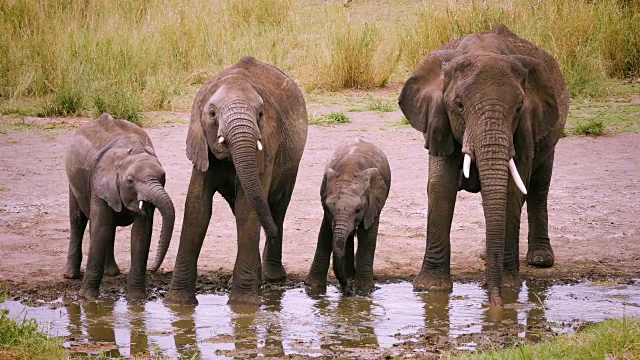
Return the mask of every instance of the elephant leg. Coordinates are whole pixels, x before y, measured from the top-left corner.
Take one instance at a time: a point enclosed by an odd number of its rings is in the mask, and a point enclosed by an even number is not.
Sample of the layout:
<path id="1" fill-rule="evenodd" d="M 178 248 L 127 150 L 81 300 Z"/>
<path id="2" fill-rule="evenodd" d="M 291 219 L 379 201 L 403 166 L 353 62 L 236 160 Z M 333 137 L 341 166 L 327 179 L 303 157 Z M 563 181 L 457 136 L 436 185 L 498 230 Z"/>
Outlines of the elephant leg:
<path id="1" fill-rule="evenodd" d="M 260 306 L 260 301 L 258 294 L 262 281 L 260 252 L 259 248 L 261 224 L 257 215 L 246 197 L 242 188 L 238 185 L 235 206 L 235 212 L 237 232 L 238 250 L 233 272 L 233 279 L 228 304 L 233 305 L 237 305 Z"/>
<path id="2" fill-rule="evenodd" d="M 331 226 L 331 220 L 328 214 L 325 211 L 318 237 L 316 250 L 310 270 L 304 281 L 307 286 L 314 287 L 325 287 L 327 282 L 327 276 L 330 263 L 330 259 L 332 251 L 332 246 L 333 236 Z"/>
<path id="3" fill-rule="evenodd" d="M 355 230 L 347 239 L 345 246 L 345 251 L 344 255 L 345 261 L 345 270 L 347 279 L 352 279 L 355 277 L 356 271 L 354 255 L 354 244 Z"/>
<path id="4" fill-rule="evenodd" d="M 428 201 L 428 216 L 425 254 L 420 272 L 414 280 L 414 289 L 419 291 L 428 290 L 448 290 L 452 288 L 452 283 L 450 275 L 450 233 L 458 186 L 459 173 L 461 166 L 462 154 L 458 149 L 451 156 L 445 157 L 429 156 Z"/>
<path id="5" fill-rule="evenodd" d="M 212 214 L 212 201 L 215 190 L 213 167 L 211 163 L 208 172 L 202 172 L 195 168 L 193 169 L 185 204 L 184 219 L 182 227 L 178 252 L 170 287 L 164 301 L 169 304 L 197 304 L 195 293 L 197 274 L 197 262 Z"/>
<path id="6" fill-rule="evenodd" d="M 263 252 L 262 272 L 264 280 L 270 282 L 278 282 L 286 279 L 286 271 L 282 263 L 283 228 L 284 221 L 287 209 L 290 202 L 291 196 L 293 189 L 293 184 L 285 190 L 281 191 L 279 196 L 269 196 L 278 199 L 270 207 L 271 213 L 278 230 L 278 234 L 277 238 L 270 241 L 268 238 L 265 244 Z"/>
<path id="7" fill-rule="evenodd" d="M 94 195 L 91 200 L 91 209 L 90 242 L 88 258 L 82 286 L 79 295 L 87 299 L 93 299 L 99 297 L 99 287 L 103 276 L 105 255 L 108 247 L 114 239 L 116 226 L 113 211 L 105 201 Z"/>
<path id="8" fill-rule="evenodd" d="M 77 201 L 69 186 L 69 207 L 70 229 L 70 237 L 67 261 L 63 271 L 63 277 L 70 279 L 75 279 L 80 278 L 81 274 L 82 250 L 82 239 L 87 225 L 88 219 L 81 210 Z"/>
<path id="9" fill-rule="evenodd" d="M 507 287 L 518 287 L 522 284 L 519 275 L 519 234 L 521 219 L 521 212 L 524 201 L 524 196 L 512 181 L 508 185 L 505 242 L 505 250 L 503 264 L 502 286 Z M 527 174 L 521 171 L 520 174 L 524 174 L 526 180 Z"/>
<path id="10" fill-rule="evenodd" d="M 361 224 L 357 230 L 358 246 L 356 256 L 356 269 L 354 287 L 357 292 L 365 294 L 370 292 L 374 288 L 373 268 L 375 251 L 377 240 L 379 221 L 376 219 L 367 230 Z"/>
<path id="11" fill-rule="evenodd" d="M 105 265 L 104 274 L 107 276 L 117 276 L 120 274 L 120 270 L 115 260 L 114 247 L 115 249 L 115 237 L 114 240 L 107 248 L 105 256 Z"/>
<path id="12" fill-rule="evenodd" d="M 553 152 L 546 161 L 537 168 L 531 178 L 530 187 L 527 197 L 528 223 L 529 221 L 527 264 L 540 267 L 548 267 L 553 266 L 555 258 L 550 242 L 548 231 L 548 213 L 547 202 L 552 173 L 554 154 Z"/>
<path id="13" fill-rule="evenodd" d="M 128 274 L 127 285 L 127 298 L 131 300 L 142 300 L 146 298 L 145 286 L 146 280 L 146 269 L 151 240 L 153 223 L 153 210 L 149 209 L 146 215 L 137 215 L 133 224 L 131 232 L 131 266 Z"/>

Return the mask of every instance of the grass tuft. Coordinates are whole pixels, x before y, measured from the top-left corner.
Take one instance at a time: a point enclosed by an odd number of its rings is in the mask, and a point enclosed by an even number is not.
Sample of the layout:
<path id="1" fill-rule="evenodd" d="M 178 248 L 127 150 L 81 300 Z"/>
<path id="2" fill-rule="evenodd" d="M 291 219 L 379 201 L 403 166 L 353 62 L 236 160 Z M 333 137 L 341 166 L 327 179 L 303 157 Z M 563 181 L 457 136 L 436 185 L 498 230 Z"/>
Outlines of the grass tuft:
<path id="1" fill-rule="evenodd" d="M 341 112 L 332 112 L 321 116 L 317 116 L 311 115 L 309 117 L 309 122 L 308 120 L 309 125 L 316 125 L 325 126 L 341 124 L 346 124 L 351 122 L 349 118 L 345 114 Z"/>
<path id="2" fill-rule="evenodd" d="M 574 132 L 578 135 L 600 136 L 605 133 L 605 127 L 603 119 L 594 118 L 577 124 L 575 127 Z"/>
<path id="3" fill-rule="evenodd" d="M 397 105 L 393 102 L 378 98 L 374 98 L 373 96 L 368 95 L 364 98 L 367 102 L 366 109 L 372 111 L 387 112 L 391 112 L 398 109 Z"/>
<path id="4" fill-rule="evenodd" d="M 20 321 L 15 321 L 8 317 L 8 312 L 5 310 L 0 310 L 0 359 L 62 359 L 66 357 L 66 350 L 63 348 L 61 339 L 51 338 L 39 331 L 36 319 L 24 319 Z"/>

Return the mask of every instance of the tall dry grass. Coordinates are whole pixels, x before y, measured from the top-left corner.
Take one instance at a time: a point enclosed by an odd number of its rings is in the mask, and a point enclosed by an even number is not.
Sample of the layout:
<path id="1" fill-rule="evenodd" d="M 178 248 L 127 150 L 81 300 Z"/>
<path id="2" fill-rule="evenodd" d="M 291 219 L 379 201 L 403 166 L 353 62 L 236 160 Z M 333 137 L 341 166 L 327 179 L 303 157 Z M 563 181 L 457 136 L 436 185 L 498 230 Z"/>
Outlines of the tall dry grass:
<path id="1" fill-rule="evenodd" d="M 578 96 L 598 96 L 607 91 L 603 85 L 608 77 L 640 76 L 640 3 L 634 0 L 539 0 L 535 2 L 512 0 L 425 2 L 406 1 L 380 2 L 378 6 L 355 2 L 348 8 L 342 7 L 340 1 L 320 3 L 307 0 L 134 0 L 125 2 L 116 0 L 0 0 L 0 100 L 5 102 L 28 97 L 42 97 L 48 100 L 47 113 L 66 114 L 107 111 L 134 121 L 139 120 L 143 110 L 172 109 L 176 97 L 247 55 L 275 64 L 293 77 L 304 89 L 382 86 L 391 79 L 404 79 L 423 56 L 450 40 L 468 33 L 485 31 L 499 23 L 504 23 L 517 33 L 548 49 L 560 62 L 572 94 Z"/>

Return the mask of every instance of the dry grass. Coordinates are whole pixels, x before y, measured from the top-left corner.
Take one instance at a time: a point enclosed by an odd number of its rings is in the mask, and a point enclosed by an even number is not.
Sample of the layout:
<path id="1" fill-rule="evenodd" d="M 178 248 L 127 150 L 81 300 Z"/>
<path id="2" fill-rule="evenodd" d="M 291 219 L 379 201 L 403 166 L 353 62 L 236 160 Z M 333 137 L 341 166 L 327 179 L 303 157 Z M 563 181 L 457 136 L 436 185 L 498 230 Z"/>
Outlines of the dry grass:
<path id="1" fill-rule="evenodd" d="M 355 1 L 347 9 L 338 1 L 313 2 L 309 0 L 137 0 L 126 2 L 111 0 L 91 1 L 5 0 L 0 4 L 0 102 L 13 103 L 31 97 L 47 100 L 44 113 L 63 114 L 112 112 L 116 116 L 140 122 L 142 110 L 174 109 L 177 99 L 217 72 L 247 55 L 275 64 L 293 77 L 305 90 L 381 87 L 390 81 L 400 83 L 423 56 L 450 40 L 468 33 L 484 31 L 499 23 L 504 23 L 517 33 L 548 49 L 560 62 L 573 96 L 603 96 L 612 91 L 606 86 L 608 77 L 640 76 L 640 5 L 639 1 L 619 0 L 588 1 L 584 0 L 539 0 L 533 3 L 521 0 L 415 2 L 406 0 Z"/>

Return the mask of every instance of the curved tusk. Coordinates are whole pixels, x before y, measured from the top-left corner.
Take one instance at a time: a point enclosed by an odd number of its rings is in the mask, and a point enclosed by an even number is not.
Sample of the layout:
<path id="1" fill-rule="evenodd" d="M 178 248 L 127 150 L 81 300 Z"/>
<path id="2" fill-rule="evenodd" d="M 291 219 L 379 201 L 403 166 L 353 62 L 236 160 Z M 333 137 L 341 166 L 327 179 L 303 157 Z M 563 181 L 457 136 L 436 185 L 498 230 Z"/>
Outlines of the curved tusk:
<path id="1" fill-rule="evenodd" d="M 525 186 L 519 174 L 513 158 L 509 160 L 509 169 L 515 183 L 522 193 L 526 195 L 527 191 Z"/>
<path id="2" fill-rule="evenodd" d="M 139 209 L 142 209 L 143 207 L 143 201 L 139 201 Z"/>
<path id="3" fill-rule="evenodd" d="M 465 178 L 469 178 L 470 172 L 471 159 L 470 155 L 466 154 L 465 153 L 463 164 L 463 174 Z"/>
<path id="4" fill-rule="evenodd" d="M 261 140 L 257 140 L 257 146 L 258 150 L 262 151 L 263 149 L 263 147 L 260 141 Z"/>
<path id="5" fill-rule="evenodd" d="M 218 141 L 221 145 L 224 141 L 225 140 L 223 136 L 220 136 L 218 140 Z"/>

